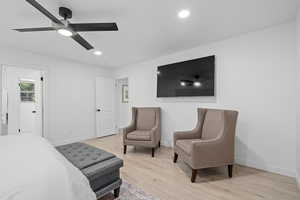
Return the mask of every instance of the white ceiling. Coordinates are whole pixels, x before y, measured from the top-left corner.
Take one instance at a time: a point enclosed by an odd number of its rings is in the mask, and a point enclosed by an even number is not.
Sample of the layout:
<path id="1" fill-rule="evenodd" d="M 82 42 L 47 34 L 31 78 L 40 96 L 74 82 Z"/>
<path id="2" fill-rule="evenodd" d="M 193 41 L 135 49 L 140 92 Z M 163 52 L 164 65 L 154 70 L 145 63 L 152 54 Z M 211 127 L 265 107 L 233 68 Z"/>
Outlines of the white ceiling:
<path id="1" fill-rule="evenodd" d="M 6 45 L 42 54 L 70 59 L 86 63 L 107 67 L 119 67 L 197 46 L 202 44 L 227 38 L 236 35 L 260 29 L 292 20 L 295 16 L 299 0 L 36 0 L 58 18 L 58 6 L 67 6 L 73 10 L 72 22 L 118 22 L 119 32 L 92 32 L 80 34 L 99 50 L 103 51 L 103 55 L 98 57 L 87 51 L 72 40 L 59 35 L 55 32 L 21 33 L 10 30 L 14 28 L 48 26 L 49 20 L 23 0 L 9 0 L 1 3 L 0 12 L 0 43 Z M 191 17 L 183 20 L 177 19 L 177 12 L 183 8 L 191 10 Z"/>

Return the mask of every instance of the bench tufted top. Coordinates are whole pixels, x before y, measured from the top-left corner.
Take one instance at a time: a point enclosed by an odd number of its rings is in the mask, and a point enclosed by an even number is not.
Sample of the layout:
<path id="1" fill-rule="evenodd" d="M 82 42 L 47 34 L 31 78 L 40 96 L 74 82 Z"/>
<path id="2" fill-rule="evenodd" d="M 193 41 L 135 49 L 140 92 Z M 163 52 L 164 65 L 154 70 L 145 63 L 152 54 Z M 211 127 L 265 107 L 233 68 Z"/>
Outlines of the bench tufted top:
<path id="1" fill-rule="evenodd" d="M 59 152 L 63 154 L 71 163 L 81 170 L 85 168 L 87 168 L 98 163 L 114 158 L 115 156 L 112 154 L 103 150 L 97 148 L 84 143 L 73 143 L 71 144 L 63 145 L 55 148 L 59 151 Z"/>

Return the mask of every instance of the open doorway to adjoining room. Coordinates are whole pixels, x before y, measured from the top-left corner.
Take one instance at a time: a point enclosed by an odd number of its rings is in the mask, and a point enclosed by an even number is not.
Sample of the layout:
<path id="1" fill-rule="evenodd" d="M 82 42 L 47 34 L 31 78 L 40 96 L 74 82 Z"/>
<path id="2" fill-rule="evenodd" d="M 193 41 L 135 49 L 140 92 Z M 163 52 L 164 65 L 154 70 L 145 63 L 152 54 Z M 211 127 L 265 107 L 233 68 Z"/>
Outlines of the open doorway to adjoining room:
<path id="1" fill-rule="evenodd" d="M 2 108 L 1 119 L 3 135 L 20 134 L 32 134 L 42 136 L 44 136 L 44 74 L 42 71 L 26 68 L 17 67 L 3 66 L 2 71 Z"/>
<path id="2" fill-rule="evenodd" d="M 123 128 L 127 126 L 128 126 L 131 119 L 130 94 L 129 84 L 129 80 L 126 76 L 126 78 L 116 79 L 116 120 L 117 126 L 119 130 L 119 134 Z"/>

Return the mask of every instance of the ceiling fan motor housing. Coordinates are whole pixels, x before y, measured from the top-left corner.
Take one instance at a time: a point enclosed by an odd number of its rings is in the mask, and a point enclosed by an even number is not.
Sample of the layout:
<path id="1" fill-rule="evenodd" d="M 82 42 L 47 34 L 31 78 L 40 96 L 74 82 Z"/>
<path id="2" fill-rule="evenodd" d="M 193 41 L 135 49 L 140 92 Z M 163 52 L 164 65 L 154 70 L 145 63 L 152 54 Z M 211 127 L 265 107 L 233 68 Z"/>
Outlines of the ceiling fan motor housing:
<path id="1" fill-rule="evenodd" d="M 65 19 L 66 20 L 67 19 L 71 19 L 72 17 L 72 11 L 68 8 L 64 7 L 60 7 L 59 10 L 59 15 Z"/>

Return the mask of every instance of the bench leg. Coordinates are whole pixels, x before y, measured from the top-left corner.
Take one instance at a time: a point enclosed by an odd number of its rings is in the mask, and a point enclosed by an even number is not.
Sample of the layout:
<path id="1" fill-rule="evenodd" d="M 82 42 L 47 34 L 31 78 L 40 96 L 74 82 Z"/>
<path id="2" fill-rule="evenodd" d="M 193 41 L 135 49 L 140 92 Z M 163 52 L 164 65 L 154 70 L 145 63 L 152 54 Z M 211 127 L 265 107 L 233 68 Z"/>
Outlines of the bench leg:
<path id="1" fill-rule="evenodd" d="M 124 154 L 126 154 L 127 149 L 127 145 L 124 145 Z"/>
<path id="2" fill-rule="evenodd" d="M 161 145 L 161 141 L 159 141 L 158 146 L 160 149 Z"/>
<path id="3" fill-rule="evenodd" d="M 152 148 L 152 157 L 154 157 L 155 152 L 155 148 Z"/>
<path id="4" fill-rule="evenodd" d="M 120 186 L 118 189 L 117 187 L 114 191 L 114 197 L 117 198 L 119 197 L 120 191 Z"/>

